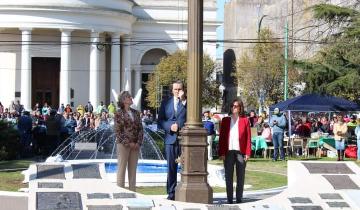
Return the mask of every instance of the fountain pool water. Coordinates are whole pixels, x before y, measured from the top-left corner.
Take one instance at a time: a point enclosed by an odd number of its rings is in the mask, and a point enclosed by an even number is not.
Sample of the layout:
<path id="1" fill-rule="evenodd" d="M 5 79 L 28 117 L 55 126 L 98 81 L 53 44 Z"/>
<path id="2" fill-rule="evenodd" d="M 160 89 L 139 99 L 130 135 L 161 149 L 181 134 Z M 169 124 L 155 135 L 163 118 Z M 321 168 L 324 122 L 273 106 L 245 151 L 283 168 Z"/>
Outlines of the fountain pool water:
<path id="1" fill-rule="evenodd" d="M 110 124 L 104 124 L 96 130 L 92 130 L 82 131 L 69 137 L 65 142 L 56 149 L 52 156 L 48 158 L 46 162 L 67 162 L 72 164 L 81 163 L 98 163 L 109 181 L 116 183 L 117 165 L 116 138 L 111 122 Z M 156 143 L 156 141 L 163 142 L 162 134 L 153 130 L 153 126 L 148 126 L 144 125 L 144 140 L 141 149 L 137 170 L 137 186 L 165 186 L 167 178 L 167 164 L 161 152 Z M 224 173 L 221 167 L 208 165 L 209 179 L 209 183 L 213 186 L 225 186 Z M 178 172 L 178 180 L 180 180 L 180 166 Z"/>

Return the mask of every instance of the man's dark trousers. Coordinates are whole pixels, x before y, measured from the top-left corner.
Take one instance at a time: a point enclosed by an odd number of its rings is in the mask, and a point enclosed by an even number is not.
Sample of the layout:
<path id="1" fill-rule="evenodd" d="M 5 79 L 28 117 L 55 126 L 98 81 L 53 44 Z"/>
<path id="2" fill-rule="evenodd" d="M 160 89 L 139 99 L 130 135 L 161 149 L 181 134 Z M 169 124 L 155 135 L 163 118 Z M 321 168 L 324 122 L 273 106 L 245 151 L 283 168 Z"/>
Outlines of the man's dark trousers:
<path id="1" fill-rule="evenodd" d="M 178 164 L 176 160 L 180 155 L 180 150 L 179 141 L 177 140 L 172 144 L 166 144 L 165 146 L 165 150 L 168 168 L 167 175 L 167 192 L 168 196 L 167 199 L 171 200 L 175 200 L 175 190 L 177 183 L 177 170 Z"/>

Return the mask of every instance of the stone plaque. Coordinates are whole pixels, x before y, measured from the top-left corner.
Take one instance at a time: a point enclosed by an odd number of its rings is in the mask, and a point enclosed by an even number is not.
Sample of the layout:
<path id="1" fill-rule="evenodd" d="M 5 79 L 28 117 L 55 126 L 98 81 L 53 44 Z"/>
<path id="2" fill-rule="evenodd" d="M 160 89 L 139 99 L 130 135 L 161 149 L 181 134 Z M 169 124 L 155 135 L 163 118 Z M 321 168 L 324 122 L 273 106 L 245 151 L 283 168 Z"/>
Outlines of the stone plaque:
<path id="1" fill-rule="evenodd" d="M 37 192 L 36 195 L 36 209 L 39 210 L 71 210 L 82 210 L 82 204 L 81 197 L 80 193 L 76 192 Z"/>
<path id="2" fill-rule="evenodd" d="M 295 203 L 301 203 L 303 204 L 312 203 L 311 199 L 304 197 L 293 197 L 291 198 L 287 198 L 291 201 L 290 202 L 294 204 Z"/>
<path id="3" fill-rule="evenodd" d="M 323 177 L 327 179 L 334 188 L 335 190 L 348 189 L 360 189 L 348 175 L 323 175 Z"/>
<path id="4" fill-rule="evenodd" d="M 239 206 L 223 205 L 209 205 L 207 206 L 208 210 L 240 210 Z"/>
<path id="5" fill-rule="evenodd" d="M 291 207 L 295 210 L 322 210 L 324 209 L 320 206 L 293 206 Z"/>
<path id="6" fill-rule="evenodd" d="M 38 184 L 38 188 L 56 188 L 60 189 L 63 188 L 63 183 L 51 182 L 39 182 Z"/>
<path id="7" fill-rule="evenodd" d="M 189 150 L 190 154 L 190 160 L 194 160 L 193 161 L 189 166 L 189 172 L 204 172 L 205 170 L 204 163 L 201 161 L 198 160 L 203 160 L 205 156 L 205 154 L 204 154 L 206 150 L 204 149 L 191 149 L 193 150 Z M 195 161 L 196 160 L 198 161 Z"/>
<path id="8" fill-rule="evenodd" d="M 110 199 L 110 194 L 106 193 L 90 193 L 92 194 L 87 194 L 87 198 L 90 199 Z"/>
<path id="9" fill-rule="evenodd" d="M 136 194 L 134 193 L 113 193 L 113 198 L 115 199 L 119 199 L 132 198 L 136 198 Z"/>
<path id="10" fill-rule="evenodd" d="M 337 193 L 321 193 L 319 194 L 322 199 L 343 199 L 341 195 Z"/>
<path id="11" fill-rule="evenodd" d="M 151 207 L 128 207 L 129 210 L 150 210 L 153 208 Z"/>
<path id="12" fill-rule="evenodd" d="M 98 164 L 72 164 L 73 174 L 73 178 L 76 179 L 90 178 L 97 179 L 101 179 L 101 177 Z"/>
<path id="13" fill-rule="evenodd" d="M 121 205 L 87 205 L 88 209 L 89 210 L 122 210 L 123 208 L 123 206 Z"/>
<path id="14" fill-rule="evenodd" d="M 302 163 L 308 170 L 310 174 L 354 174 L 354 172 L 344 163 Z"/>
<path id="15" fill-rule="evenodd" d="M 65 179 L 64 168 L 64 166 L 62 165 L 37 165 L 37 173 L 36 178 L 39 179 Z"/>
<path id="16" fill-rule="evenodd" d="M 344 202 L 325 202 L 330 206 L 328 207 L 337 208 L 348 208 L 350 207 L 348 203 Z"/>

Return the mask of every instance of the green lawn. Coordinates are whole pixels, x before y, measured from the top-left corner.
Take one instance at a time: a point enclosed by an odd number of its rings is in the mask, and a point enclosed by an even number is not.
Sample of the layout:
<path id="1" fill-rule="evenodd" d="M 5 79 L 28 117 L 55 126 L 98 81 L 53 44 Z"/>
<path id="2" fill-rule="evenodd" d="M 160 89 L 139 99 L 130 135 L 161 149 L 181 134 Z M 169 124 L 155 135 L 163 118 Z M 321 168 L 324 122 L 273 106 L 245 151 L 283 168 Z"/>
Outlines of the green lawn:
<path id="1" fill-rule="evenodd" d="M 17 191 L 21 188 L 27 187 L 27 185 L 22 183 L 24 177 L 21 173 L 22 170 L 12 170 L 6 171 L 6 169 L 22 169 L 30 167 L 28 166 L 34 161 L 28 160 L 14 160 L 12 161 L 0 161 L 0 191 Z"/>

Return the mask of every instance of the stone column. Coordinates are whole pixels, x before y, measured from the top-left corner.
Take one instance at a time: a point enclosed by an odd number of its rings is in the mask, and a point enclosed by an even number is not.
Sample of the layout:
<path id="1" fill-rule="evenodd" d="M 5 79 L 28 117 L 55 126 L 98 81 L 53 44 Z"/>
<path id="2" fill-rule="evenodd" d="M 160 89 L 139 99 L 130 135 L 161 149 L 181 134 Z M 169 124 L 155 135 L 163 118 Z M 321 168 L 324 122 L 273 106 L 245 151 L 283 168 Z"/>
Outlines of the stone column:
<path id="1" fill-rule="evenodd" d="M 130 39 L 131 37 L 127 35 L 128 36 L 124 36 L 123 49 L 122 62 L 123 60 L 124 66 L 124 75 L 123 86 L 123 90 L 126 90 L 132 93 L 132 89 L 131 66 L 131 46 Z"/>
<path id="2" fill-rule="evenodd" d="M 119 94 L 121 90 L 121 60 L 120 37 L 121 33 L 113 33 L 112 36 L 111 55 L 111 63 L 110 82 L 110 95 L 111 101 L 116 101 L 117 99 L 112 92 L 112 90 Z"/>
<path id="3" fill-rule="evenodd" d="M 187 96 L 187 121 L 184 128 L 181 132 L 181 137 L 182 139 L 180 143 L 182 150 L 181 161 L 182 165 L 181 180 L 176 189 L 175 200 L 179 201 L 199 203 L 213 203 L 212 189 L 207 182 L 207 133 L 203 126 L 200 118 L 201 114 L 201 90 L 203 62 L 202 58 L 203 54 L 202 46 L 203 26 L 203 0 L 188 0 L 189 9 L 188 16 L 188 62 L 187 83 L 188 87 Z"/>
<path id="4" fill-rule="evenodd" d="M 61 60 L 60 81 L 60 102 L 59 106 L 63 103 L 66 107 L 66 104 L 70 104 L 70 78 L 69 74 L 71 69 L 71 34 L 72 30 L 65 29 L 61 29 Z"/>
<path id="5" fill-rule="evenodd" d="M 31 37 L 31 33 L 32 29 L 30 28 L 21 28 L 22 34 L 21 58 L 21 97 L 20 101 L 23 106 L 24 106 L 25 110 L 32 110 L 32 106 L 31 101 L 32 97 L 31 95 L 32 89 L 32 85 L 31 80 L 32 82 L 31 61 L 30 51 Z"/>
<path id="6" fill-rule="evenodd" d="M 140 89 L 141 89 L 142 79 L 142 71 L 141 66 L 139 66 L 133 70 L 135 70 L 135 79 L 134 92 L 135 96 Z"/>
<path id="7" fill-rule="evenodd" d="M 90 52 L 90 69 L 89 90 L 89 99 L 92 104 L 94 108 L 98 106 L 100 101 L 99 100 L 99 94 L 100 87 L 99 78 L 100 74 L 99 69 L 99 51 L 97 47 L 97 45 L 99 42 L 99 32 L 96 32 L 92 31 L 90 41 L 91 41 Z"/>

